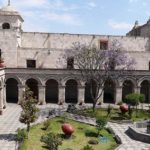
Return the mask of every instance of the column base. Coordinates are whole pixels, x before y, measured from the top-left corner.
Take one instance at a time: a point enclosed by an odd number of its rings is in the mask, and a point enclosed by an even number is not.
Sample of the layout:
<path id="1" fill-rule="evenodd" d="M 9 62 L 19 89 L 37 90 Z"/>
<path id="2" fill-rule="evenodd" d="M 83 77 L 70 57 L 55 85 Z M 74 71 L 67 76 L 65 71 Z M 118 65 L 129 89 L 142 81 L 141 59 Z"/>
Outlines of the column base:
<path id="1" fill-rule="evenodd" d="M 41 105 L 46 105 L 46 102 L 40 101 L 36 104 Z"/>
<path id="2" fill-rule="evenodd" d="M 59 100 L 58 105 L 64 105 L 65 103 L 65 101 L 60 101 Z"/>
<path id="3" fill-rule="evenodd" d="M 81 101 L 76 104 L 82 106 L 85 105 L 85 102 L 83 101 Z"/>

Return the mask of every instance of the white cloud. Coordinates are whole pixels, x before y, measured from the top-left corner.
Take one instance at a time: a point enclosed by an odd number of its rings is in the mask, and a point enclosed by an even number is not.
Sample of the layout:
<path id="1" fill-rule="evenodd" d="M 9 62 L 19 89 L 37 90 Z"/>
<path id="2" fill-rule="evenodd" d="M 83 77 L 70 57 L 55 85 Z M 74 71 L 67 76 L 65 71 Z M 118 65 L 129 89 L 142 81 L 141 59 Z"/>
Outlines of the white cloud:
<path id="1" fill-rule="evenodd" d="M 95 8 L 97 6 L 96 3 L 92 2 L 89 2 L 88 5 L 89 6 L 93 8 Z"/>
<path id="2" fill-rule="evenodd" d="M 140 0 L 129 0 L 129 3 L 138 2 Z"/>
<path id="3" fill-rule="evenodd" d="M 63 14 L 47 12 L 48 13 L 44 13 L 44 15 L 41 15 L 42 18 L 54 21 L 64 23 L 62 24 L 73 25 L 78 26 L 82 25 L 82 24 L 78 17 L 74 15 L 65 13 Z"/>
<path id="4" fill-rule="evenodd" d="M 120 29 L 118 30 L 125 29 L 131 29 L 133 26 L 133 24 L 131 24 L 124 22 L 118 22 L 111 20 L 109 20 L 108 23 L 108 25 L 114 29 Z"/>

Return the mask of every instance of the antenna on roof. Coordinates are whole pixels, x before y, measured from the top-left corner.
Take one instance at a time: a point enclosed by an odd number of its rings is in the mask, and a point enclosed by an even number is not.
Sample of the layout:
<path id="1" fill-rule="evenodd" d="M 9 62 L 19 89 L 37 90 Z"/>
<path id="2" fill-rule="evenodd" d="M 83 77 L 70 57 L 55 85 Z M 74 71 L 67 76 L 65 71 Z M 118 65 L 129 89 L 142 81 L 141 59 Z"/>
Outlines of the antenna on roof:
<path id="1" fill-rule="evenodd" d="M 8 0 L 8 6 L 10 6 L 10 0 Z"/>

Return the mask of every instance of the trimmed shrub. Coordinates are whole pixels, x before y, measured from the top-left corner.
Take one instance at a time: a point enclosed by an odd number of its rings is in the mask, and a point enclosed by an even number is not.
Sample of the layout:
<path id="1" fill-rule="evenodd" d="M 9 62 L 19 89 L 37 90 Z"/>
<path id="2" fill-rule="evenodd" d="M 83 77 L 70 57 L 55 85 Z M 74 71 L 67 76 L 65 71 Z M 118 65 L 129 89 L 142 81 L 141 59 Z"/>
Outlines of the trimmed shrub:
<path id="1" fill-rule="evenodd" d="M 45 144 L 47 148 L 47 149 L 52 150 L 57 150 L 59 145 L 63 144 L 62 143 L 62 140 L 59 135 L 51 132 L 52 133 L 49 133 L 45 135 L 44 134 L 41 138 L 41 142 L 45 143 Z"/>
<path id="2" fill-rule="evenodd" d="M 50 127 L 51 121 L 49 120 L 47 120 L 43 122 L 43 129 L 46 130 Z"/>
<path id="3" fill-rule="evenodd" d="M 20 143 L 22 143 L 28 136 L 26 135 L 28 135 L 26 130 L 22 129 L 19 128 L 17 131 L 16 140 Z"/>
<path id="4" fill-rule="evenodd" d="M 97 134 L 99 135 L 100 132 L 103 128 L 104 130 L 104 128 L 107 123 L 107 122 L 106 118 L 102 117 L 100 117 L 96 119 L 97 128 L 98 132 Z"/>
<path id="5" fill-rule="evenodd" d="M 92 146 L 87 145 L 85 146 L 80 150 L 94 150 Z"/>
<path id="6" fill-rule="evenodd" d="M 92 139 L 88 141 L 89 144 L 96 145 L 99 143 L 98 140 L 94 139 Z"/>
<path id="7" fill-rule="evenodd" d="M 140 94 L 136 93 L 132 93 L 127 95 L 126 96 L 124 102 L 132 106 L 137 106 L 139 103 L 139 98 Z"/>

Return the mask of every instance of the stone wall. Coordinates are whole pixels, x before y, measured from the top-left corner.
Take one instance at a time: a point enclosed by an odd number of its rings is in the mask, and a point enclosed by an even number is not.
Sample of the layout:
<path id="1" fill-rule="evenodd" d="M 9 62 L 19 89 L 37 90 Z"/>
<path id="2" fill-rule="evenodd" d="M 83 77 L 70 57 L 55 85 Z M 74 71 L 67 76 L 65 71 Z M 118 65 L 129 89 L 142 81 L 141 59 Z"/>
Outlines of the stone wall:
<path id="1" fill-rule="evenodd" d="M 32 59 L 36 60 L 36 67 L 39 68 L 66 68 L 66 62 L 61 63 L 59 62 L 59 58 L 61 58 L 66 49 L 71 49 L 74 42 L 79 42 L 86 45 L 91 44 L 89 43 L 96 45 L 99 49 L 100 45 L 100 40 L 108 40 L 108 45 L 114 40 L 116 40 L 120 42 L 122 46 L 122 49 L 127 52 L 129 56 L 134 57 L 137 63 L 135 69 L 138 70 L 149 70 L 150 52 L 149 54 L 150 48 L 150 43 L 149 38 L 136 37 L 116 36 L 93 35 L 89 35 L 83 34 L 82 35 L 76 34 L 70 34 L 48 33 L 34 33 L 24 32 L 20 33 L 14 30 L 10 29 L 11 30 L 0 30 L 0 43 L 1 47 L 0 48 L 2 51 L 2 57 L 4 58 L 6 67 L 13 68 L 26 68 L 26 60 L 28 59 Z"/>
<path id="2" fill-rule="evenodd" d="M 150 54 L 149 38 L 143 38 L 139 37 L 135 38 L 136 37 L 115 36 L 90 35 L 67 34 L 45 33 L 28 33 L 26 32 L 21 34 L 21 48 L 19 48 L 18 53 L 18 67 L 26 67 L 26 59 L 36 59 L 37 61 L 37 68 L 66 68 L 66 61 L 65 63 L 60 65 L 59 60 L 59 59 L 62 55 L 66 49 L 70 49 L 72 46 L 74 42 L 79 42 L 83 44 L 87 44 L 91 43 L 95 45 L 99 48 L 100 46 L 100 40 L 108 40 L 108 44 L 109 44 L 114 40 L 118 40 L 121 44 L 123 48 L 123 50 L 127 52 L 131 57 L 134 57 L 137 63 L 135 69 L 140 70 L 148 70 L 149 68 Z"/>

